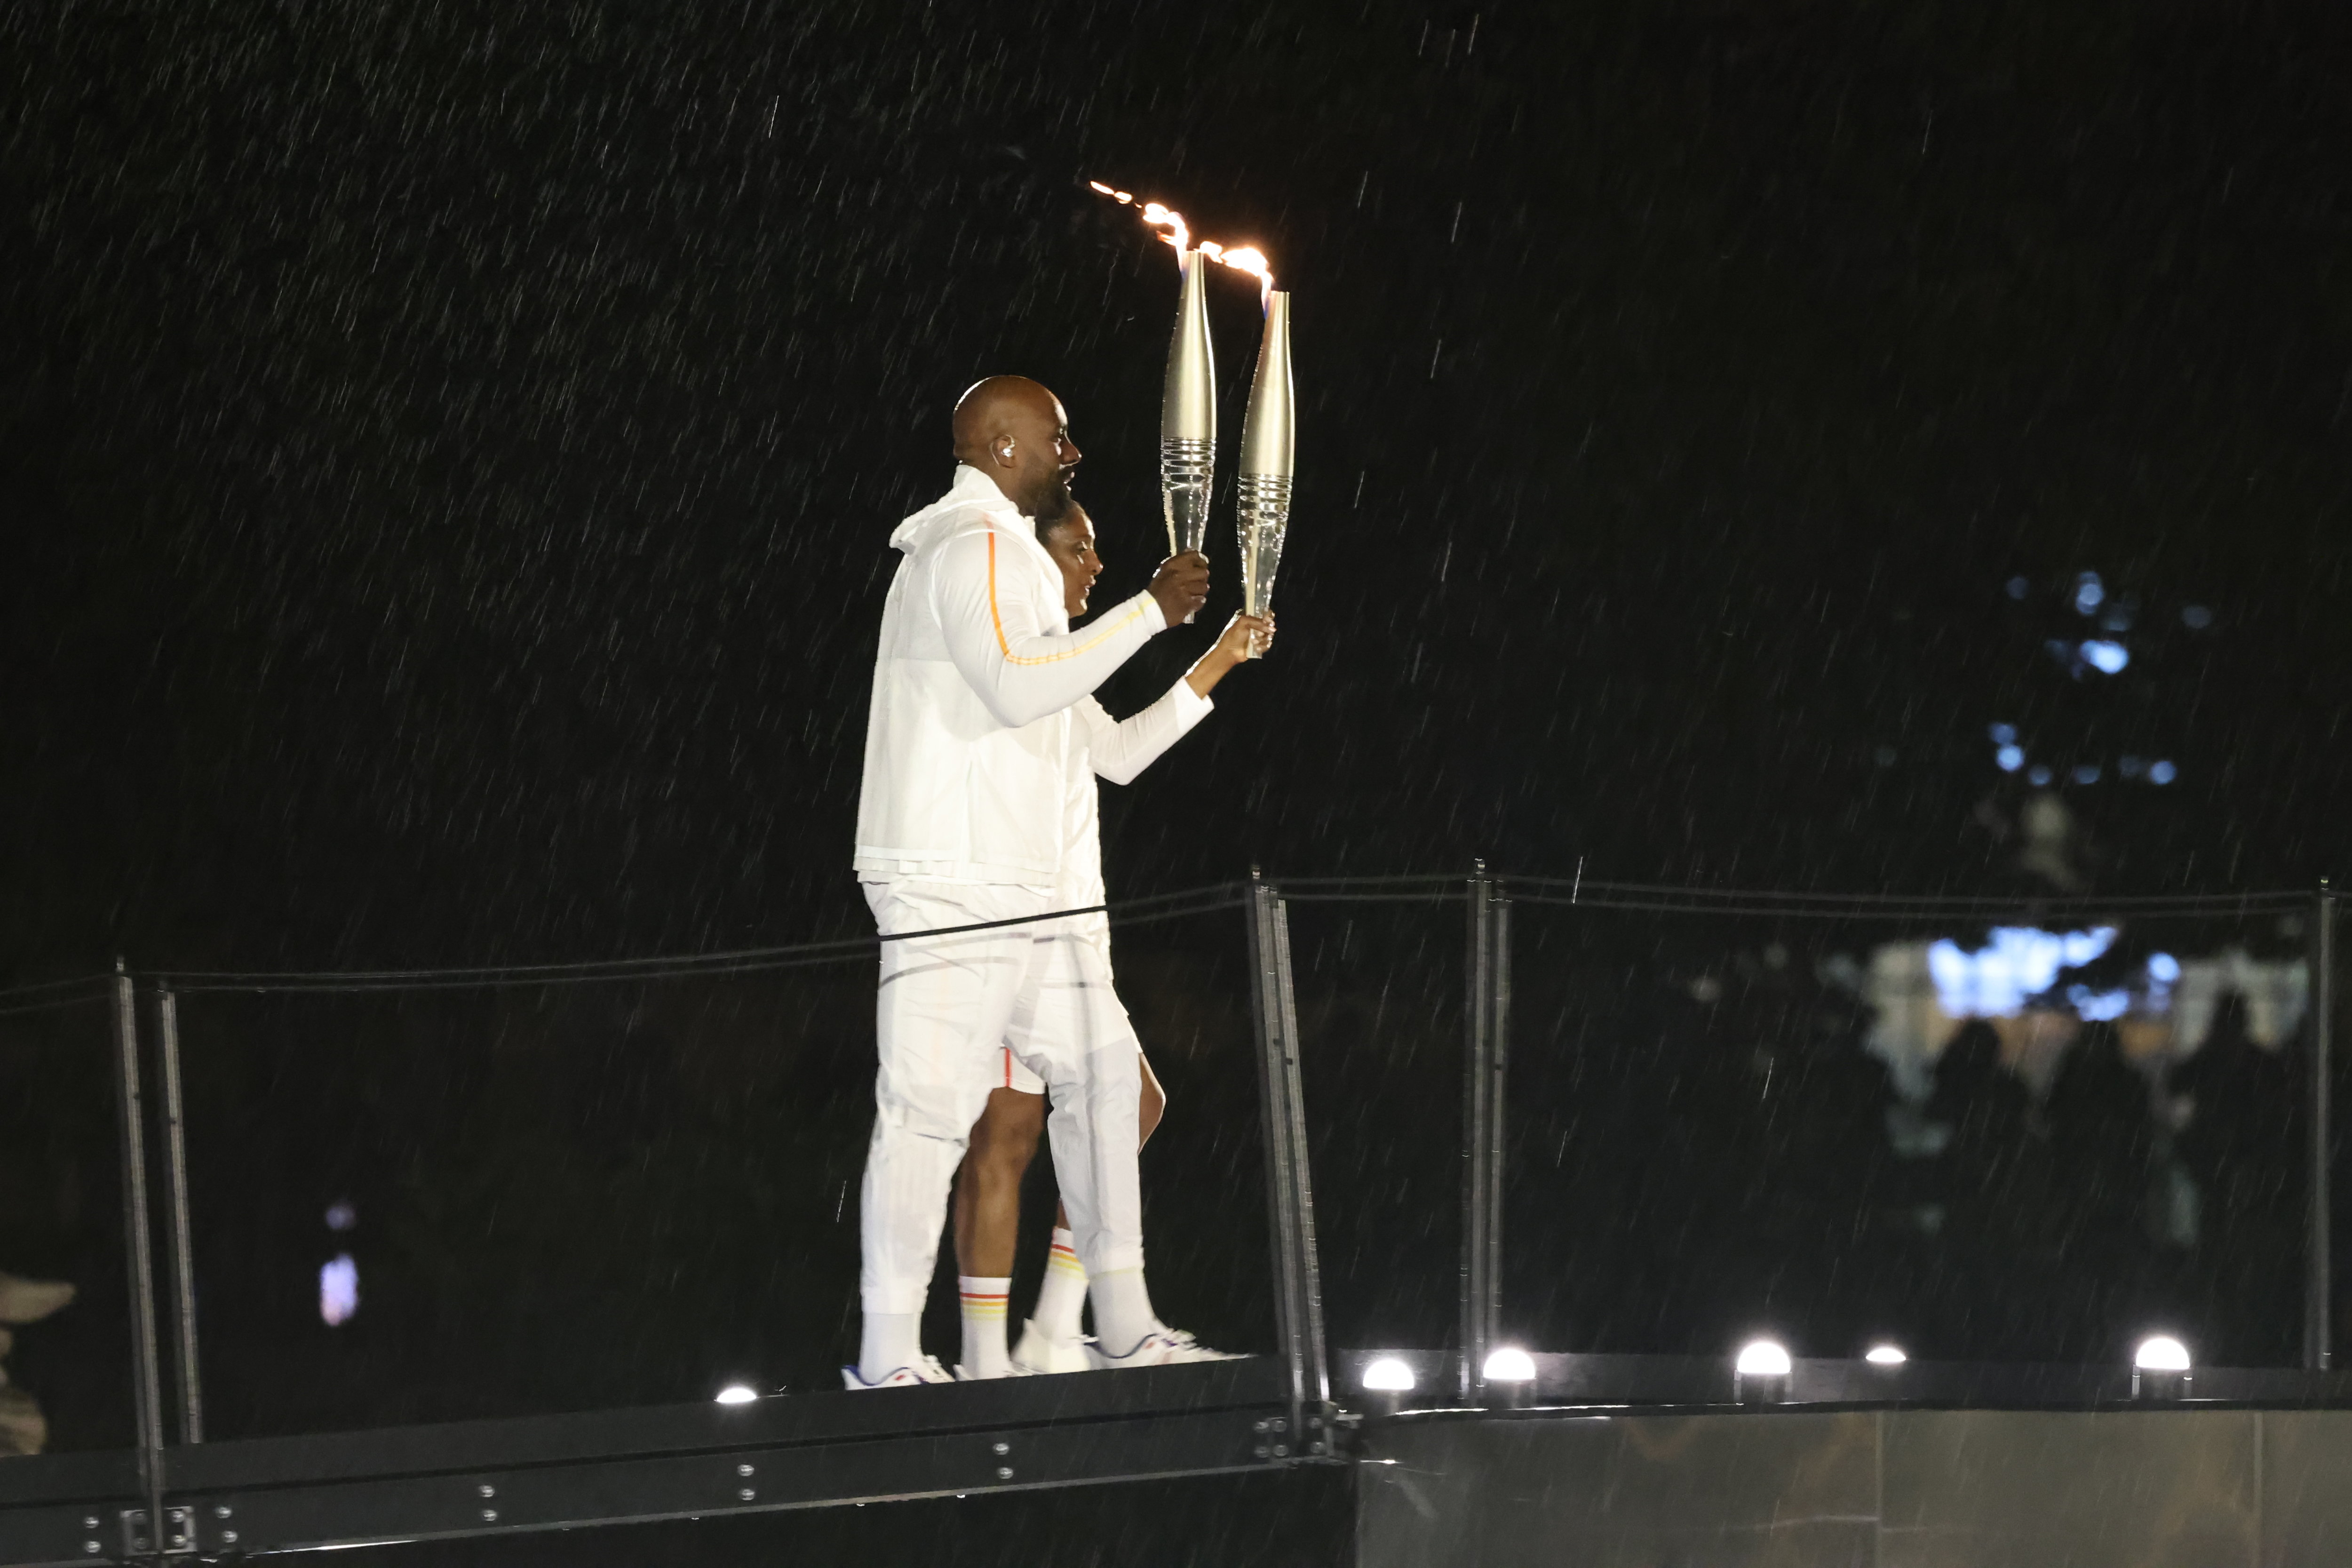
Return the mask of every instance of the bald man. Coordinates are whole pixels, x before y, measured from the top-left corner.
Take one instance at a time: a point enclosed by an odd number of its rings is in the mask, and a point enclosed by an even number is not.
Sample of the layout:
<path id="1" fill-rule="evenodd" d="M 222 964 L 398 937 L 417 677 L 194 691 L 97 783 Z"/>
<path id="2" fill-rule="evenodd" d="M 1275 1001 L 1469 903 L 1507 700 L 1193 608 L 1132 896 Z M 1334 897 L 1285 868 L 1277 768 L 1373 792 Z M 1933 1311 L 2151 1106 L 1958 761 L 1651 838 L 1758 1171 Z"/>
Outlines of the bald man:
<path id="1" fill-rule="evenodd" d="M 1117 1365 L 1150 1365 L 1212 1355 L 1157 1321 L 1145 1283 L 1137 1161 L 1139 1055 L 1107 985 L 1105 1015 L 1064 1031 L 1012 1033 L 1015 1011 L 1032 1008 L 1055 943 L 1084 939 L 1034 918 L 1051 911 L 1064 850 L 1063 816 L 1070 710 L 1159 632 L 1181 622 L 1206 601 L 1208 563 L 1197 554 L 1171 558 L 1143 592 L 1071 634 L 1060 570 L 1037 540 L 1037 520 L 1059 518 L 1080 456 L 1060 402 L 1034 381 L 1000 375 L 969 388 L 953 413 L 954 482 L 944 497 L 905 520 L 890 541 L 903 555 L 884 605 L 859 807 L 855 867 L 884 939 L 877 1004 L 877 1115 L 861 1194 L 861 1342 L 858 1364 L 843 1368 L 845 1387 L 866 1390 L 950 1380 L 920 1348 L 919 1329 L 953 1176 L 987 1097 L 986 1061 L 1009 1043 L 1052 1093 L 1047 1132 L 1103 1344 Z M 908 935 L 979 925 L 950 936 Z"/>

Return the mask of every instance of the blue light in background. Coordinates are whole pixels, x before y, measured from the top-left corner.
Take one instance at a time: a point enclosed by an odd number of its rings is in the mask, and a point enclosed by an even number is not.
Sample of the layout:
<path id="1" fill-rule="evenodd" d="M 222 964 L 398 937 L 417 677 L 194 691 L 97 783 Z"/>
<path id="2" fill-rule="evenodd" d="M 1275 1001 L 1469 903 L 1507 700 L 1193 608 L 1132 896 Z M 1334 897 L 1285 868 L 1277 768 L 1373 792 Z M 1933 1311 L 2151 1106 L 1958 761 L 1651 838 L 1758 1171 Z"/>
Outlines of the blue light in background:
<path id="1" fill-rule="evenodd" d="M 2211 610 L 2205 605 L 2193 605 L 2183 607 L 2182 619 L 2185 626 L 2193 630 L 2206 629 L 2212 624 L 2213 616 Z"/>
<path id="2" fill-rule="evenodd" d="M 2028 771 L 2028 781 L 2036 787 L 2045 786 L 2052 782 L 2053 775 L 2049 767 L 2042 764 L 2036 764 Z"/>
<path id="3" fill-rule="evenodd" d="M 1996 763 L 2004 773 L 2014 773 L 2024 763 L 2024 753 L 2021 748 L 2013 744 L 2000 746 L 1996 753 Z"/>
<path id="4" fill-rule="evenodd" d="M 2087 640 L 2081 645 L 2080 651 L 2084 660 L 2105 674 L 2116 674 L 2130 663 L 2130 653 L 2123 644 L 2110 640 Z"/>
<path id="5" fill-rule="evenodd" d="M 2063 934 L 2032 928 L 1994 928 L 1990 946 L 1972 952 L 1948 939 L 1932 943 L 1927 956 L 1941 1011 L 1951 1017 L 2014 1016 L 2028 999 L 2049 990 L 2062 969 L 2084 965 L 2105 952 L 2116 936 L 2116 927 L 2099 927 Z M 2099 994 L 2094 1004 L 2105 1008 L 2110 998 Z"/>
<path id="6" fill-rule="evenodd" d="M 345 1322 L 355 1314 L 359 1302 L 359 1284 L 356 1265 L 351 1255 L 343 1254 L 323 1265 L 320 1272 L 320 1315 L 325 1323 L 333 1326 Z"/>
<path id="7" fill-rule="evenodd" d="M 2105 992 L 2095 992 L 2087 985 L 2076 984 L 2067 988 L 2067 999 L 2080 1018 L 2086 1022 L 2107 1021 L 2122 1016 L 2129 1005 L 2130 994 L 2127 990 L 2119 989 Z"/>
<path id="8" fill-rule="evenodd" d="M 2101 770 L 2096 764 L 2080 764 L 2072 769 L 2072 779 L 2075 784 L 2084 785 L 2094 784 L 2100 781 Z"/>
<path id="9" fill-rule="evenodd" d="M 1991 741 L 1997 744 L 2005 746 L 2015 742 L 2017 739 L 2017 732 L 2014 726 L 2004 722 L 1998 722 L 1990 726 L 1989 735 Z"/>
<path id="10" fill-rule="evenodd" d="M 2085 572 L 2078 575 L 2074 603 L 2078 613 L 2087 616 L 2095 612 L 2105 598 L 2105 591 L 2100 576 L 2095 573 Z"/>
<path id="11" fill-rule="evenodd" d="M 2168 760 L 2158 760 L 2149 765 L 2147 776 L 2151 783 L 2159 785 L 2169 784 L 2177 776 L 2177 770 L 2174 763 Z"/>
<path id="12" fill-rule="evenodd" d="M 2147 972 L 2153 980 L 2168 984 L 2177 982 L 2180 976 L 2181 969 L 2179 961 L 2169 953 L 2159 952 L 2150 955 L 2147 964 Z"/>

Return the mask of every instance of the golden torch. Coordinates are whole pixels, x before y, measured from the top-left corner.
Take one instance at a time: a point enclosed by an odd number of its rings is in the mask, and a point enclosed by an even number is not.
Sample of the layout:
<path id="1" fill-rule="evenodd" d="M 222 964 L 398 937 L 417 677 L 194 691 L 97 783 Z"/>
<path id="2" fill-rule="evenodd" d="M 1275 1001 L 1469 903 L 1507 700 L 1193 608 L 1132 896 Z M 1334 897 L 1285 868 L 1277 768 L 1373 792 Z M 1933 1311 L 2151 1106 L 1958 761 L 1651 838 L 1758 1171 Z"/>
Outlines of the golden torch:
<path id="1" fill-rule="evenodd" d="M 1215 462 L 1216 416 L 1213 352 L 1209 330 L 1205 289 L 1206 258 L 1200 250 L 1180 248 L 1180 298 L 1164 380 L 1160 449 L 1161 487 L 1171 555 L 1202 551 L 1205 539 Z"/>
<path id="2" fill-rule="evenodd" d="M 1122 205 L 1139 207 L 1141 217 L 1176 250 L 1180 265 L 1180 301 L 1163 388 L 1161 463 L 1163 503 L 1171 554 L 1202 550 L 1213 476 L 1216 423 L 1213 352 L 1207 325 L 1204 260 L 1258 278 L 1265 325 L 1244 424 L 1238 510 L 1244 610 L 1254 616 L 1266 615 L 1286 531 L 1292 488 L 1295 404 L 1289 349 L 1288 293 L 1274 290 L 1270 267 L 1265 255 L 1252 247 L 1227 247 L 1205 239 L 1193 246 L 1185 219 L 1159 202 L 1148 202 L 1098 181 L 1088 181 L 1092 190 Z"/>
<path id="3" fill-rule="evenodd" d="M 1207 316 L 1204 260 L 1252 274 L 1260 279 L 1262 293 L 1271 286 L 1270 270 L 1264 256 L 1252 247 L 1227 248 L 1208 239 L 1194 245 L 1183 216 L 1156 201 L 1142 201 L 1129 192 L 1090 179 L 1090 189 L 1123 205 L 1131 206 L 1176 251 L 1180 268 L 1180 298 L 1164 379 L 1160 453 L 1163 506 L 1171 554 L 1203 550 L 1213 479 L 1216 417 L 1213 353 Z M 1284 473 L 1287 473 L 1287 438 L 1285 435 Z"/>
<path id="4" fill-rule="evenodd" d="M 1261 349 L 1245 416 L 1240 461 L 1237 513 L 1244 614 L 1267 615 L 1290 514 L 1294 466 L 1295 398 L 1289 342 L 1288 293 L 1267 289 L 1265 316 Z"/>

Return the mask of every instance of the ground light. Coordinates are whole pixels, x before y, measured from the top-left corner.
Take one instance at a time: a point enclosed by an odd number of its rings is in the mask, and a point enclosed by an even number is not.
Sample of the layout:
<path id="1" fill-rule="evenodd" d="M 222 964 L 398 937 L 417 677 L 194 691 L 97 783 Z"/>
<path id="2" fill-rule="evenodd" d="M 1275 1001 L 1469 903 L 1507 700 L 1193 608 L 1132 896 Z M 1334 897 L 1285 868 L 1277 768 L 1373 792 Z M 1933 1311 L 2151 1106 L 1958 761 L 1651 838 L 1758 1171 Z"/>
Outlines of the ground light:
<path id="1" fill-rule="evenodd" d="M 2190 1381 L 2190 1357 L 2183 1342 L 2168 1335 L 2154 1335 L 2140 1342 L 2134 1353 L 2133 1398 L 2157 1400 L 2176 1400 L 2186 1396 Z"/>
<path id="2" fill-rule="evenodd" d="M 1789 1394 L 1792 1361 L 1785 1347 L 1769 1339 L 1757 1339 L 1741 1347 L 1735 1360 L 1735 1399 L 1742 1404 L 1770 1404 L 1784 1401 Z"/>
<path id="3" fill-rule="evenodd" d="M 741 1405 L 755 1402 L 759 1396 L 754 1389 L 743 1384 L 736 1383 L 724 1387 L 715 1395 L 715 1402 L 721 1405 Z"/>
<path id="4" fill-rule="evenodd" d="M 1907 1355 L 1901 1348 L 1890 1343 L 1879 1343 L 1870 1347 L 1865 1353 L 1865 1360 L 1871 1364 L 1883 1367 L 1892 1367 L 1905 1364 L 1907 1361 Z"/>
<path id="5" fill-rule="evenodd" d="M 1490 1403 L 1513 1407 L 1526 1404 L 1536 1384 L 1537 1370 L 1531 1357 L 1522 1348 L 1506 1346 L 1491 1352 L 1484 1365 L 1483 1373 Z"/>
<path id="6" fill-rule="evenodd" d="M 1400 1358 L 1384 1355 L 1374 1360 L 1364 1369 L 1360 1384 L 1368 1396 L 1368 1402 L 1377 1414 L 1394 1415 L 1402 1408 L 1404 1395 L 1414 1388 L 1416 1381 L 1412 1368 Z"/>

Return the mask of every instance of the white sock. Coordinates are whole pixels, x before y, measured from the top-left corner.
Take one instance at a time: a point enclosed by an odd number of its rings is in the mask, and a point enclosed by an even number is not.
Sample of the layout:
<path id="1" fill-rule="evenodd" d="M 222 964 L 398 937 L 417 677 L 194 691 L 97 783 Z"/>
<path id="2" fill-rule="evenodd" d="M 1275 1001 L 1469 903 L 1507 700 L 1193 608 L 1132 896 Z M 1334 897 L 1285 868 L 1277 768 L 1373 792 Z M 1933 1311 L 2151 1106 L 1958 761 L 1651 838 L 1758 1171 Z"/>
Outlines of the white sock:
<path id="1" fill-rule="evenodd" d="M 863 1315 L 862 1342 L 858 1368 L 859 1376 L 868 1383 L 877 1383 L 900 1368 L 913 1366 L 920 1360 L 919 1313 L 881 1313 L 867 1311 Z"/>
<path id="2" fill-rule="evenodd" d="M 1010 1372 L 1006 1331 L 1010 1278 L 958 1277 L 963 1347 L 961 1368 L 970 1376 L 980 1378 L 1004 1376 Z"/>
<path id="3" fill-rule="evenodd" d="M 1081 1334 L 1081 1317 L 1087 1292 L 1087 1275 L 1076 1252 L 1072 1231 L 1058 1226 L 1053 1231 L 1052 1245 L 1033 1318 L 1040 1331 L 1058 1342 L 1076 1339 Z"/>
<path id="4" fill-rule="evenodd" d="M 1117 1357 L 1130 1353 L 1145 1337 L 1160 1327 L 1152 1310 L 1142 1268 L 1110 1271 L 1091 1278 L 1090 1288 L 1098 1346 L 1103 1352 Z"/>

